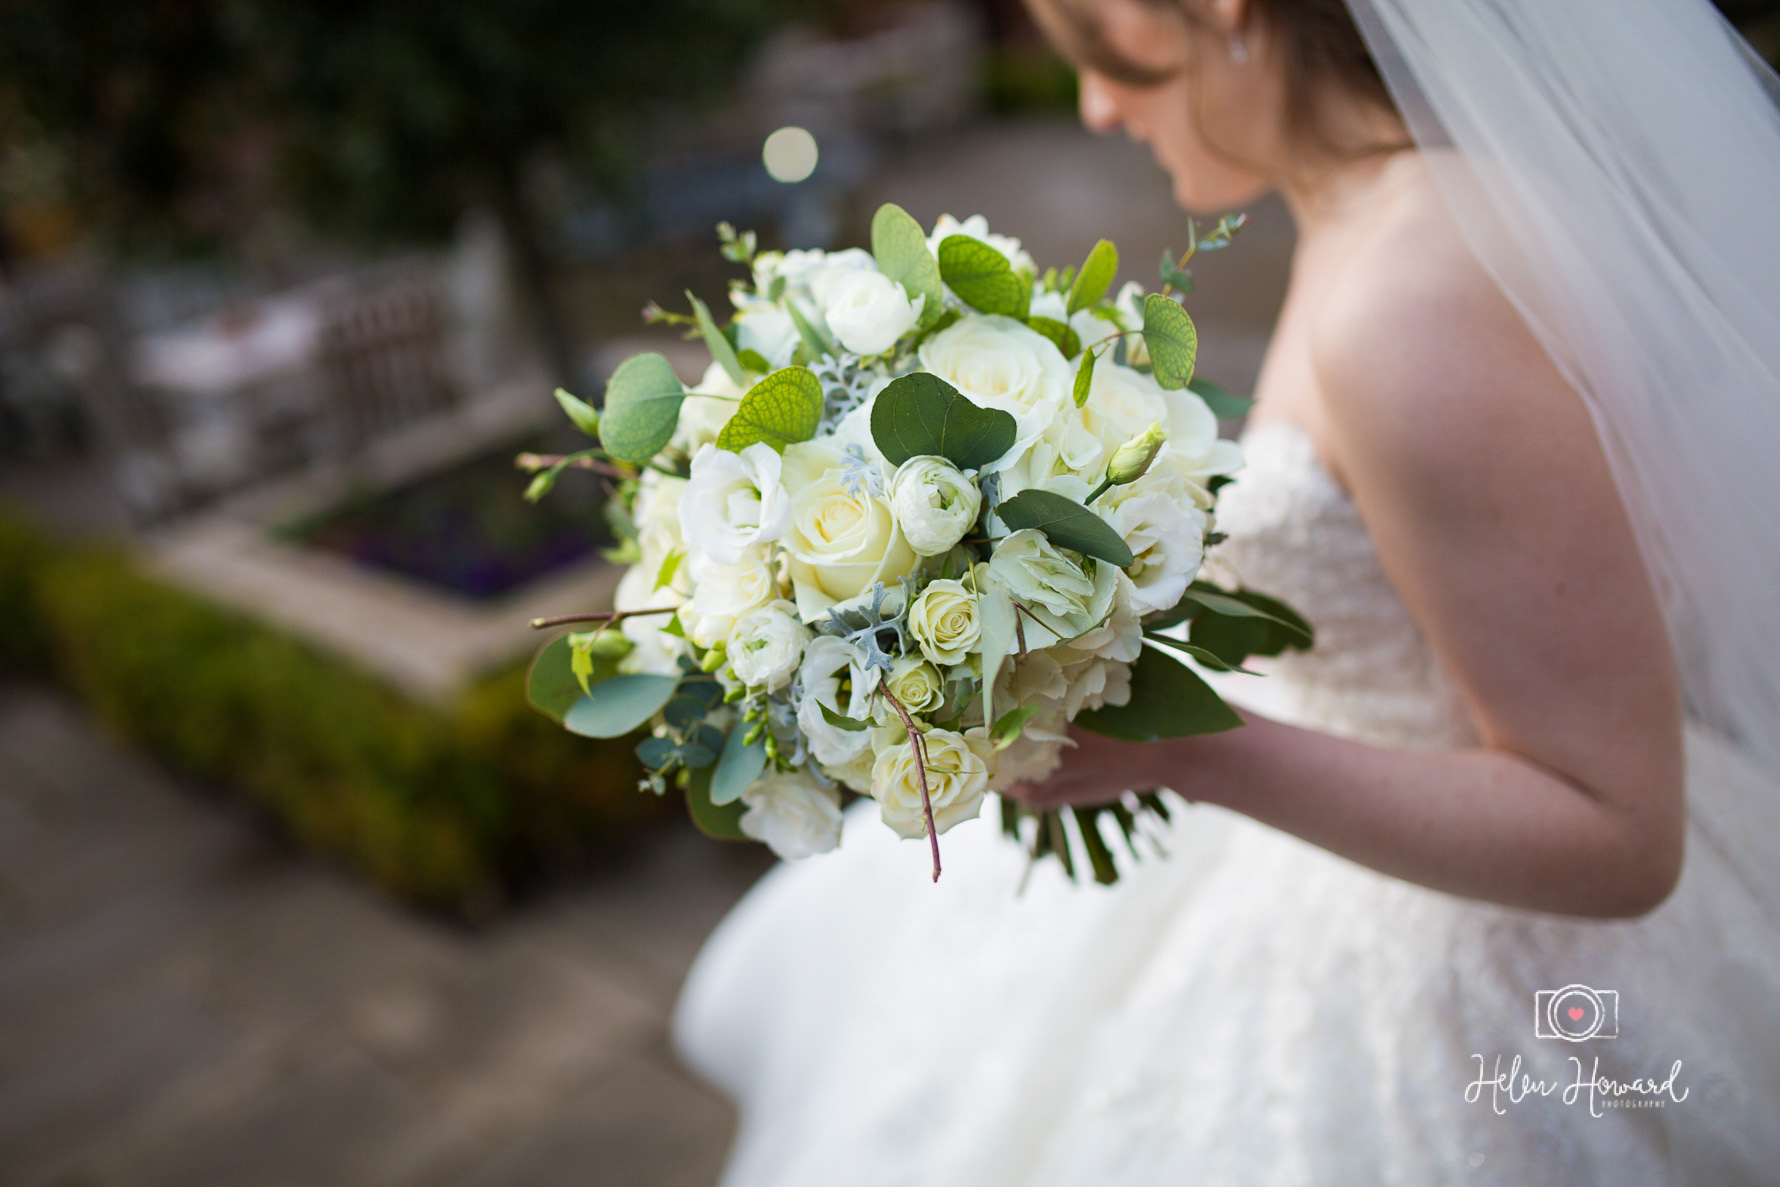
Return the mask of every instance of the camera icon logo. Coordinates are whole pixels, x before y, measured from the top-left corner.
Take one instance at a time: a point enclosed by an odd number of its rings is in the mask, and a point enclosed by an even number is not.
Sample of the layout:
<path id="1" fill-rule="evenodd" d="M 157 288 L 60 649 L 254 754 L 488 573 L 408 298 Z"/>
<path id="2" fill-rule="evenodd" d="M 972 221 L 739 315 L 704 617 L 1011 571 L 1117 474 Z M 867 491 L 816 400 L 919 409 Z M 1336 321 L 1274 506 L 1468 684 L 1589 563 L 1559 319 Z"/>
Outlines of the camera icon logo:
<path id="1" fill-rule="evenodd" d="M 1535 992 L 1535 1037 L 1576 1042 L 1597 1038 L 1618 1038 L 1618 993 L 1614 990 L 1597 990 L 1581 984 L 1571 984 L 1557 990 L 1540 990 Z"/>

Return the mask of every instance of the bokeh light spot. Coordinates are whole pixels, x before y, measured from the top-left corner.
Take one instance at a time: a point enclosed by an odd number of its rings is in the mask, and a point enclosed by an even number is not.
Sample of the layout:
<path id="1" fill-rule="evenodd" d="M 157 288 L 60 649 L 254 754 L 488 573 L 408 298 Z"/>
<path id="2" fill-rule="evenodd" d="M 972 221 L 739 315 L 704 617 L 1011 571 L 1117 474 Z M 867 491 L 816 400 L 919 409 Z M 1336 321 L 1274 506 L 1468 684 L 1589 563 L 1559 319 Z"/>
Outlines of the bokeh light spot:
<path id="1" fill-rule="evenodd" d="M 818 148 L 814 136 L 802 127 L 786 126 L 772 132 L 765 140 L 762 156 L 768 174 L 780 183 L 797 183 L 806 179 L 814 172 L 818 158 Z"/>

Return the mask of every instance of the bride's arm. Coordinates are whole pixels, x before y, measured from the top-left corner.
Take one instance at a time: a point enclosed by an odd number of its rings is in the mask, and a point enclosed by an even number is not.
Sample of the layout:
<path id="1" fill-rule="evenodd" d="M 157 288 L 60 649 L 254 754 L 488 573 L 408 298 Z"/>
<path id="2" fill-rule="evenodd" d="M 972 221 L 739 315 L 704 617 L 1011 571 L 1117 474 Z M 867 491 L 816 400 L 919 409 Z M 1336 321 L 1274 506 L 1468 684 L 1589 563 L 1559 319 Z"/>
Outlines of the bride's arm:
<path id="1" fill-rule="evenodd" d="M 1464 751 L 1403 751 L 1348 741 L 1247 715 L 1249 726 L 1220 735 L 1135 747 L 1084 734 L 1056 779 L 1022 793 L 1037 802 L 1092 802 L 1132 784 L 1131 769 L 1192 799 L 1222 804 L 1381 871 L 1454 894 L 1560 913 L 1594 916 L 1640 915 L 1663 901 L 1679 877 L 1685 827 L 1679 693 L 1660 612 L 1587 413 L 1511 308 L 1474 266 L 1436 251 L 1414 271 L 1394 271 L 1347 297 L 1317 326 L 1315 348 L 1333 460 L 1375 539 L 1385 569 L 1472 709 L 1483 745 Z"/>

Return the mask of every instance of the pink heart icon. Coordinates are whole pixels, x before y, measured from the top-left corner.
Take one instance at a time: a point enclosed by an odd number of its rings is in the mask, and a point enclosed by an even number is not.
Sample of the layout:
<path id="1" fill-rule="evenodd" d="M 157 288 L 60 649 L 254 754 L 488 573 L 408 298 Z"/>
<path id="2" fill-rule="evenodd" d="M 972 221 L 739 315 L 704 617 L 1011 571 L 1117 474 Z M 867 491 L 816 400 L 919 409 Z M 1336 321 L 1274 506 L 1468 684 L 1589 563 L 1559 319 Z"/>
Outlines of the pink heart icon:
<path id="1" fill-rule="evenodd" d="M 1585 1009 L 1581 1007 L 1572 1007 L 1567 1010 L 1569 1018 L 1573 1021 L 1578 1021 L 1585 1015 Z"/>

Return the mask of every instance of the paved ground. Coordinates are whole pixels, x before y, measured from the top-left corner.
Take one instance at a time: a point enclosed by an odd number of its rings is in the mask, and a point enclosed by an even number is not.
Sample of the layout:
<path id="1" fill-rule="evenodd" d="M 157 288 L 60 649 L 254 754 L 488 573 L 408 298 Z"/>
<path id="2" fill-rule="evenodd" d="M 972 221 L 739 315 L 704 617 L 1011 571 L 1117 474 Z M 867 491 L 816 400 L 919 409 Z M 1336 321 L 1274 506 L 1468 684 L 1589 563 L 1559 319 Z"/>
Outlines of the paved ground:
<path id="1" fill-rule="evenodd" d="M 70 703 L 37 689 L 0 689 L 0 1183 L 22 1187 L 370 1185 L 693 1185 L 713 1182 L 733 1123 L 728 1105 L 675 1066 L 663 1030 L 679 981 L 704 935 L 762 867 L 760 856 L 678 831 L 662 837 L 617 876 L 532 907 L 476 935 L 398 909 L 318 863 L 283 850 L 252 820 L 97 736 Z"/>

